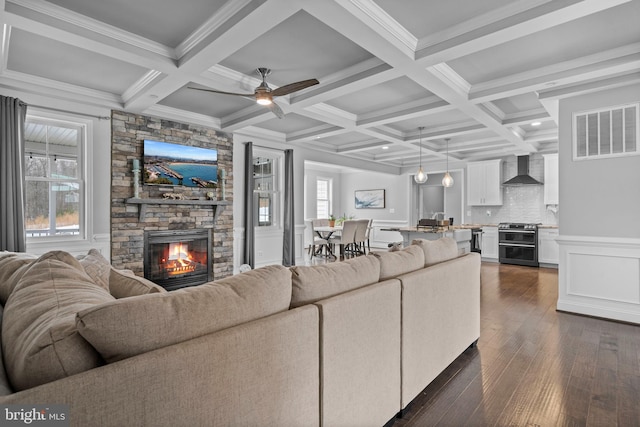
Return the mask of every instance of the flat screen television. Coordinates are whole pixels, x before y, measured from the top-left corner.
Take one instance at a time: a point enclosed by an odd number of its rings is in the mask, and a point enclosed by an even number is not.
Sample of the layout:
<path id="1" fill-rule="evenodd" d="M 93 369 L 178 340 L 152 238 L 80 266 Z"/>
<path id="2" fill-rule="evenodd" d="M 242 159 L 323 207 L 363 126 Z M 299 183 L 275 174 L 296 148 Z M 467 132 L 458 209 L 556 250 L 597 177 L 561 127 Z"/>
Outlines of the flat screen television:
<path id="1" fill-rule="evenodd" d="M 208 188 L 216 187 L 218 178 L 218 171 L 217 150 L 189 146 L 151 140 L 144 140 L 143 150 L 144 176 L 144 184 L 151 185 L 165 185 Z"/>

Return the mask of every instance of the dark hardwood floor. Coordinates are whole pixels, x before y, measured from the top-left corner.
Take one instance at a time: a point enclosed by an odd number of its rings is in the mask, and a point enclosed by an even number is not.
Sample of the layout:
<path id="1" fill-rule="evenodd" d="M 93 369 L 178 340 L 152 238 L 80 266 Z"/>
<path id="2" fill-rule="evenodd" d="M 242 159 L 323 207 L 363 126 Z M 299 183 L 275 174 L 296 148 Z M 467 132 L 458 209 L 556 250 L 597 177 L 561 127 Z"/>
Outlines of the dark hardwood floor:
<path id="1" fill-rule="evenodd" d="M 556 311 L 558 275 L 556 269 L 523 267 L 488 263 L 483 263 L 481 277 L 481 335 L 477 347 L 468 349 L 457 359 L 414 400 L 402 418 L 390 423 L 394 427 L 455 426 L 640 426 L 640 326 L 620 323 L 565 313 Z"/>

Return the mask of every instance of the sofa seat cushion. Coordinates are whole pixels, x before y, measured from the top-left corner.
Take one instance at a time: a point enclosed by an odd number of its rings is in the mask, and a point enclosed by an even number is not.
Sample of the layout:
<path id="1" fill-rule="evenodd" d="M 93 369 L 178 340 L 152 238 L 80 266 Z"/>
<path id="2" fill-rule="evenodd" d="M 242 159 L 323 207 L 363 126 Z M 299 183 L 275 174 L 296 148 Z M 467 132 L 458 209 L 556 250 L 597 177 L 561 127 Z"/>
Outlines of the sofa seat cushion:
<path id="1" fill-rule="evenodd" d="M 109 363 L 184 341 L 287 310 L 291 300 L 291 274 L 287 268 L 275 265 L 260 268 L 213 282 L 163 293 L 155 293 L 117 300 L 79 312 L 77 318 L 78 330 L 100 353 Z"/>
<path id="2" fill-rule="evenodd" d="M 378 282 L 380 269 L 379 261 L 371 255 L 367 255 L 346 260 L 342 262 L 311 266 L 299 266 L 291 267 L 292 279 L 292 296 L 291 307 L 297 307 L 368 285 Z"/>
<path id="3" fill-rule="evenodd" d="M 81 264 L 70 254 L 60 251 L 53 251 L 45 254 L 35 261 L 22 277 L 5 305 L 2 326 L 2 347 L 7 374 L 14 390 L 22 390 L 91 369 L 104 364 L 100 356 L 89 343 L 78 334 L 75 322 L 76 312 L 114 299 L 108 291 L 92 282 L 85 272 Z"/>
<path id="4" fill-rule="evenodd" d="M 142 277 L 137 276 L 132 272 L 128 270 L 119 270 L 112 268 L 110 269 L 109 284 L 109 289 L 111 294 L 117 299 L 148 294 L 151 293 L 162 293 L 167 292 L 164 288 Z"/>
<path id="5" fill-rule="evenodd" d="M 424 266 L 426 267 L 459 257 L 459 253 L 456 241 L 454 239 L 447 237 L 443 237 L 436 240 L 416 239 L 412 241 L 412 245 L 420 246 L 424 253 Z"/>
<path id="6" fill-rule="evenodd" d="M 0 304 L 4 305 L 17 284 L 29 267 L 38 257 L 30 254 L 2 251 L 4 252 L 0 252 Z"/>
<path id="7" fill-rule="evenodd" d="M 380 281 L 396 277 L 400 275 L 417 270 L 424 267 L 424 253 L 421 248 L 412 245 L 397 251 L 389 252 L 375 252 L 372 254 L 380 260 Z"/>

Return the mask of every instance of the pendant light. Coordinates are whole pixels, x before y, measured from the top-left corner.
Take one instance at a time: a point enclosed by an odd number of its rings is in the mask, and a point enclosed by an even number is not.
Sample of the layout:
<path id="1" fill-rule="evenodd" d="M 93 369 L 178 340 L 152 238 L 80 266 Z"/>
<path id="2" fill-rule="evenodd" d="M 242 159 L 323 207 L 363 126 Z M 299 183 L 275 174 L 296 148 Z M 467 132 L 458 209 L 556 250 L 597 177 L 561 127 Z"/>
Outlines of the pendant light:
<path id="1" fill-rule="evenodd" d="M 445 175 L 442 180 L 442 185 L 445 187 L 452 187 L 454 183 L 454 181 L 452 177 L 449 172 L 448 162 L 449 160 L 449 142 L 450 138 L 445 138 L 446 144 L 446 164 L 447 166 Z"/>
<path id="2" fill-rule="evenodd" d="M 428 179 L 428 175 L 423 171 L 421 160 L 422 148 L 422 131 L 425 127 L 419 127 L 420 136 L 419 145 L 420 143 L 419 160 L 419 168 L 417 173 L 415 174 L 414 179 L 416 183 L 421 184 L 425 183 Z"/>

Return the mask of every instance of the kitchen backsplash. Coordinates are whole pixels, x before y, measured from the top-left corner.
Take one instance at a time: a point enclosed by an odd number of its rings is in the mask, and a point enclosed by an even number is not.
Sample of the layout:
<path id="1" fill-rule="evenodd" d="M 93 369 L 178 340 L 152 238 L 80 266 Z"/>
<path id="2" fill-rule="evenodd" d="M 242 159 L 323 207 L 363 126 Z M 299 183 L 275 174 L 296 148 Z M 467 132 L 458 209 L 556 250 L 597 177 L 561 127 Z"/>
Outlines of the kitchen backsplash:
<path id="1" fill-rule="evenodd" d="M 558 225 L 558 205 L 547 207 L 544 203 L 544 186 L 520 186 L 518 187 L 503 187 L 503 206 L 467 207 L 468 212 L 466 223 L 489 224 L 507 222 L 540 223 L 547 225 Z M 538 180 L 544 182 L 544 160 L 542 155 L 530 155 L 529 175 Z M 517 175 L 517 162 L 515 156 L 511 156 L 503 161 L 503 181 Z"/>

